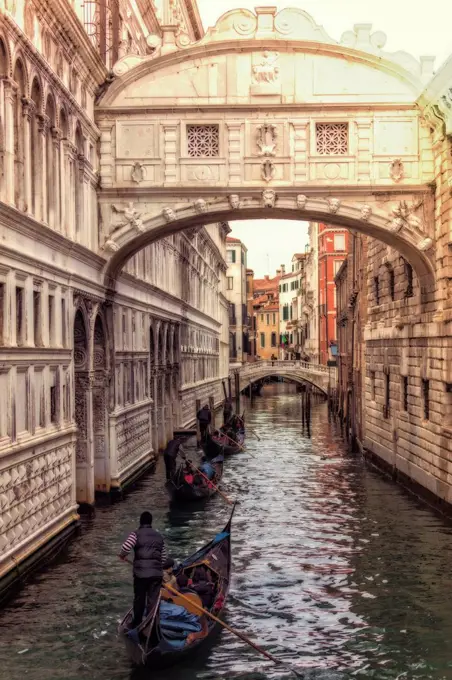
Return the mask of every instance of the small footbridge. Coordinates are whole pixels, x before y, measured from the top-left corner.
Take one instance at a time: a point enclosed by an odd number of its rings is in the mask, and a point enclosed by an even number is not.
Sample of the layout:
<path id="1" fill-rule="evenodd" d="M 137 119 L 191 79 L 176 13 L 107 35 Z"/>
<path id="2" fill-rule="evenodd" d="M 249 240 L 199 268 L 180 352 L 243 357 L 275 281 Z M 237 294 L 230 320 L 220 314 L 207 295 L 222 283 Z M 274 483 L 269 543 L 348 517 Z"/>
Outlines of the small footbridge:
<path id="1" fill-rule="evenodd" d="M 247 363 L 231 372 L 232 384 L 236 386 L 239 385 L 240 392 L 246 389 L 250 384 L 262 381 L 269 377 L 281 377 L 302 384 L 309 384 L 316 388 L 327 395 L 330 390 L 336 387 L 337 381 L 337 375 L 336 368 L 302 361 L 280 360 L 262 360 L 251 363 Z"/>

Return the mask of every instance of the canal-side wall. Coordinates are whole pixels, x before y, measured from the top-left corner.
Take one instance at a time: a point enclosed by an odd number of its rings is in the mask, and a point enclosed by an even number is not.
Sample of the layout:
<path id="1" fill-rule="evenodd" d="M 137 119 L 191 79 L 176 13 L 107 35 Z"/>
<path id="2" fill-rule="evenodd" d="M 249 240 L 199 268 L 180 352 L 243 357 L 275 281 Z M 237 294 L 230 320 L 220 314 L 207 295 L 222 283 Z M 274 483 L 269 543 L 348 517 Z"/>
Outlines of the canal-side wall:
<path id="1" fill-rule="evenodd" d="M 428 238 L 421 245 L 434 265 L 436 274 L 436 289 L 433 294 L 420 290 L 417 279 L 408 263 L 395 250 L 369 238 L 368 277 L 368 319 L 364 334 L 366 366 L 366 376 L 363 395 L 365 406 L 365 423 L 364 446 L 370 453 L 377 456 L 403 477 L 440 500 L 452 504 L 452 338 L 451 334 L 452 300 L 450 285 L 452 270 L 450 255 L 452 204 L 451 194 L 452 176 L 451 140 L 452 122 L 449 87 L 452 83 L 452 59 L 437 74 L 421 98 L 434 140 L 432 155 L 435 171 L 435 181 L 422 199 L 423 219 L 428 231 Z M 412 219 L 414 206 L 402 205 L 406 220 Z M 435 113 L 431 109 L 436 102 Z M 446 108 L 444 100 L 450 103 Z"/>

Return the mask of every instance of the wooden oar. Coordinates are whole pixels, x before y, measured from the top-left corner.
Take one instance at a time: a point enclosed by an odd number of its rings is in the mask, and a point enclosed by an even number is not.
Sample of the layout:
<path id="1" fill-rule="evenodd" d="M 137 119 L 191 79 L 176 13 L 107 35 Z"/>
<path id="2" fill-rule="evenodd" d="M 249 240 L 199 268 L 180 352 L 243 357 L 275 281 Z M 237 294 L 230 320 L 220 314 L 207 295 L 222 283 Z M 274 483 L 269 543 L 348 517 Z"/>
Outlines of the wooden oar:
<path id="1" fill-rule="evenodd" d="M 226 501 L 227 503 L 232 504 L 234 503 L 204 474 L 200 469 L 196 467 L 190 459 L 187 459 L 188 462 L 193 468 L 195 470 L 223 497 Z"/>
<path id="2" fill-rule="evenodd" d="M 204 608 L 196 603 L 192 602 L 171 585 L 164 582 L 163 587 L 170 592 L 179 598 L 188 602 L 202 613 L 220 625 L 227 630 L 241 639 L 272 662 L 278 665 L 288 665 L 265 650 L 258 646 L 248 637 L 239 631 L 233 628 Z M 290 667 L 290 670 L 297 675 L 296 671 Z"/>
<path id="3" fill-rule="evenodd" d="M 258 441 L 261 441 L 261 439 L 255 431 L 255 430 L 252 429 L 248 427 L 246 428 L 249 429 L 250 432 L 254 434 Z"/>

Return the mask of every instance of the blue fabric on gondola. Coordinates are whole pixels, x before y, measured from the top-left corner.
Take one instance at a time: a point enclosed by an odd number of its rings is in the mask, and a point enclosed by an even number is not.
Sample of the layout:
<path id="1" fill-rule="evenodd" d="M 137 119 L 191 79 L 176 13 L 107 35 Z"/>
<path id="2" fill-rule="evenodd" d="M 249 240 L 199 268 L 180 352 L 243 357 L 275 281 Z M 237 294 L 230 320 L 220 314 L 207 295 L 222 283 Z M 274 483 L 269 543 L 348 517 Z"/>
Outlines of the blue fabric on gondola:
<path id="1" fill-rule="evenodd" d="M 215 545 L 223 540 L 228 537 L 229 537 L 229 533 L 227 532 L 222 532 L 218 534 L 217 535 L 213 540 L 211 546 Z"/>
<path id="2" fill-rule="evenodd" d="M 202 627 L 198 616 L 191 614 L 183 607 L 167 602 L 161 602 L 160 607 L 160 629 L 164 637 L 170 640 L 185 640 L 189 633 L 201 631 Z"/>
<path id="3" fill-rule="evenodd" d="M 214 479 L 213 478 L 215 474 L 215 470 L 211 464 L 207 462 L 205 462 L 199 468 L 202 473 L 210 479 Z"/>

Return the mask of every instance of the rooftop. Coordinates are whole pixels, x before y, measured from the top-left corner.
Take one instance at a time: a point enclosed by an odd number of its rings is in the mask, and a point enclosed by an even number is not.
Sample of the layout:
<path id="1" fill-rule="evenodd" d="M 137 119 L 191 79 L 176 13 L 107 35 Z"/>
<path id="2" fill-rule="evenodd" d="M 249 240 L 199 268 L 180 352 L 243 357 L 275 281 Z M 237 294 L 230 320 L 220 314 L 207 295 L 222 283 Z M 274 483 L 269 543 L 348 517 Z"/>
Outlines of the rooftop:
<path id="1" fill-rule="evenodd" d="M 235 243 L 240 244 L 242 243 L 240 239 L 234 237 L 228 236 L 226 238 L 226 242 L 229 243 Z"/>

